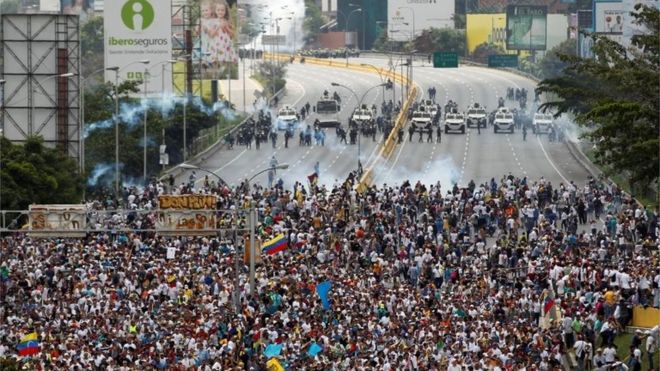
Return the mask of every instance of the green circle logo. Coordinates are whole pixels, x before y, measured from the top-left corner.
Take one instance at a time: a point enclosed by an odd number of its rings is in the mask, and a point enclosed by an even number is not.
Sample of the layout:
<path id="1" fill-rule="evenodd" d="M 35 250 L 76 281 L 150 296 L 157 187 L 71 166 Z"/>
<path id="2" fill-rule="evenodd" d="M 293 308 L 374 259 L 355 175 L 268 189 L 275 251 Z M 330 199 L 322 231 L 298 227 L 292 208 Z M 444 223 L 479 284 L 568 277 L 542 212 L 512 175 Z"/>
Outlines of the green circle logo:
<path id="1" fill-rule="evenodd" d="M 142 31 L 151 26 L 155 18 L 153 6 L 146 0 L 128 0 L 121 9 L 121 17 L 125 26 L 134 31 Z"/>

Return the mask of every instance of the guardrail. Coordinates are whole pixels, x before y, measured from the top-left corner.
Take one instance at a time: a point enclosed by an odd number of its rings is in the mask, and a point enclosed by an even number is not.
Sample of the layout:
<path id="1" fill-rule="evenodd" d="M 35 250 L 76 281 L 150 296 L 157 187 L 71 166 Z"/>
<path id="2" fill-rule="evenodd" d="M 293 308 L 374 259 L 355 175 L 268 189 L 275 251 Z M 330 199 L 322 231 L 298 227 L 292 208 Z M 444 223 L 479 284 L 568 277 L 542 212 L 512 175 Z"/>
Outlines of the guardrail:
<path id="1" fill-rule="evenodd" d="M 408 110 L 416 97 L 418 92 L 417 87 L 413 85 L 395 121 L 395 123 L 388 137 L 383 144 L 376 158 L 367 167 L 358 184 L 357 188 L 360 193 L 372 184 L 374 177 L 374 169 L 380 162 L 388 160 L 396 146 L 397 130 L 406 123 Z M 382 68 L 360 65 L 362 64 L 347 63 L 343 60 L 305 57 L 305 63 L 336 68 L 344 68 L 373 74 L 377 70 L 380 75 L 389 78 L 394 82 L 408 85 L 410 81 L 408 78 L 388 68 L 380 67 Z M 266 56 L 271 58 L 290 62 L 291 55 L 281 54 L 268 54 L 267 52 Z"/>
<path id="2" fill-rule="evenodd" d="M 362 192 L 371 185 L 374 179 L 374 169 L 380 162 L 389 160 L 396 146 L 397 135 L 397 131 L 406 123 L 408 110 L 414 101 L 417 95 L 417 87 L 413 86 L 401 109 L 393 127 L 388 137 L 381 148 L 377 157 L 372 162 L 362 176 L 358 185 L 358 191 Z"/>
<path id="3" fill-rule="evenodd" d="M 351 63 L 346 63 L 344 59 L 340 61 L 336 59 L 322 58 L 305 57 L 305 64 L 311 64 L 336 68 L 344 68 L 359 71 L 370 73 L 374 73 L 376 71 L 372 67 Z M 387 68 L 376 68 L 381 75 L 391 78 L 393 82 L 397 82 L 403 84 L 408 84 L 408 79 L 405 77 Z M 291 56 L 284 54 L 275 54 L 265 53 L 263 58 L 270 58 L 288 62 L 290 61 Z M 297 57 L 298 61 L 301 58 Z"/>

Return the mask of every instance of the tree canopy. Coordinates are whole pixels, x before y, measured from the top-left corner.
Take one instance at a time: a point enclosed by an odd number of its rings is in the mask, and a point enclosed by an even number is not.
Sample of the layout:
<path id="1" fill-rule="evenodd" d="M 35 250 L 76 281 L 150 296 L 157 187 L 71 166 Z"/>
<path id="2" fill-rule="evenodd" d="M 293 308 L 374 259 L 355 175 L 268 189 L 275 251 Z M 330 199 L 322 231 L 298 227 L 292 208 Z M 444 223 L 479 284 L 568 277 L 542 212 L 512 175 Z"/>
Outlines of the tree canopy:
<path id="1" fill-rule="evenodd" d="M 304 42 L 308 45 L 312 45 L 316 43 L 320 32 L 320 28 L 326 23 L 326 21 L 322 14 L 320 7 L 312 0 L 305 0 L 305 17 L 303 25 L 304 35 Z"/>
<path id="2" fill-rule="evenodd" d="M 79 173 L 78 164 L 60 150 L 45 147 L 40 137 L 31 137 L 22 145 L 14 144 L 2 136 L 1 140 L 1 156 L 2 166 L 0 170 L 2 178 L 2 186 L 0 190 L 2 197 L 0 206 L 2 210 L 26 210 L 29 204 L 42 203 L 79 203 L 81 200 L 83 180 Z"/>
<path id="3" fill-rule="evenodd" d="M 539 108 L 543 110 L 550 110 L 556 114 L 570 113 L 575 116 L 577 123 L 590 129 L 583 135 L 595 144 L 596 163 L 603 164 L 608 172 L 624 174 L 634 189 L 644 189 L 658 180 L 660 143 L 658 135 L 660 131 L 660 81 L 658 49 L 660 22 L 660 10 L 642 5 L 637 5 L 632 15 L 638 23 L 648 30 L 645 34 L 632 36 L 632 46 L 627 48 L 605 36 L 591 35 L 594 40 L 594 58 L 587 59 L 561 53 L 560 59 L 567 64 L 562 75 L 543 80 L 536 89 L 552 98 Z"/>
<path id="4" fill-rule="evenodd" d="M 455 52 L 460 55 L 464 54 L 465 46 L 465 31 L 446 28 L 430 28 L 422 31 L 421 35 L 415 39 L 415 47 L 418 51 L 428 53 L 440 50 L 450 52 Z"/>
<path id="5" fill-rule="evenodd" d="M 560 76 L 562 72 L 568 65 L 561 57 L 563 55 L 569 55 L 574 56 L 576 53 L 576 39 L 568 39 L 548 51 L 540 62 L 540 73 L 542 78 L 552 78 Z"/>

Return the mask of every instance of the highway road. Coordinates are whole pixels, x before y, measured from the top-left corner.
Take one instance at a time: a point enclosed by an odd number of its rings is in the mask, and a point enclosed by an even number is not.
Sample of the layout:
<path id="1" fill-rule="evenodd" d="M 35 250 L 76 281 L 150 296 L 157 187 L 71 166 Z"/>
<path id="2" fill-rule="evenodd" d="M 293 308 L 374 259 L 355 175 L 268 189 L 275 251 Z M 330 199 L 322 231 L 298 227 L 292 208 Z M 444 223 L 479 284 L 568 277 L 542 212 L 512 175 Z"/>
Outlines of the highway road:
<path id="1" fill-rule="evenodd" d="M 406 132 L 404 144 L 396 146 L 390 160 L 375 167 L 375 183 L 397 184 L 405 180 L 433 183 L 439 181 L 446 188 L 454 183 L 465 185 L 471 180 L 482 183 L 493 177 L 497 179 L 506 174 L 523 175 L 532 180 L 543 178 L 551 180 L 555 185 L 572 180 L 583 185 L 589 173 L 573 159 L 564 143 L 550 143 L 545 135 L 536 137 L 529 131 L 526 142 L 522 140 L 522 134 L 519 130 L 512 134 L 494 134 L 491 127 L 478 134 L 476 128 L 469 128 L 466 134 L 443 134 L 441 144 L 437 142 L 434 134 L 434 143 L 419 143 L 417 133 L 409 143 Z M 306 177 L 312 173 L 316 162 L 320 163 L 322 183 L 333 184 L 336 179 L 342 180 L 357 167 L 357 146 L 339 144 L 333 129 L 327 129 L 326 147 L 300 147 L 296 136 L 285 150 L 282 134 L 274 150 L 269 143 L 262 145 L 260 150 L 236 147 L 232 150 L 223 149 L 199 165 L 212 170 L 232 185 L 269 166 L 271 156 L 275 155 L 279 163 L 288 163 L 292 167 L 277 174 L 289 187 L 296 181 L 307 183 Z M 436 101 L 443 106 L 450 99 L 457 102 L 461 111 L 476 101 L 492 110 L 496 107 L 498 97 L 505 96 L 507 87 L 525 87 L 530 93 L 530 103 L 533 98 L 534 82 L 518 75 L 499 70 L 463 66 L 453 69 L 436 69 L 418 62 L 415 66 L 414 80 L 423 95 L 431 85 L 437 88 Z M 377 74 L 323 66 L 294 64 L 288 66 L 287 95 L 281 100 L 281 104 L 291 104 L 299 108 L 308 100 L 312 106 L 324 90 L 334 91 L 329 83 L 334 82 L 350 86 L 360 97 L 365 90 L 381 82 Z M 382 137 L 378 135 L 376 144 L 370 139 L 362 139 L 361 157 L 364 168 L 376 158 Z M 342 99 L 341 121 L 345 124 L 356 103 L 350 92 L 336 88 Z M 367 63 L 379 66 L 387 66 L 387 58 L 353 58 L 350 63 Z M 381 89 L 374 89 L 364 102 L 379 106 L 382 98 Z M 254 180 L 265 184 L 267 180 L 265 173 Z M 391 99 L 391 91 L 386 91 L 386 99 Z M 397 85 L 396 98 L 402 97 Z M 507 106 L 514 107 L 514 101 L 507 101 Z M 187 180 L 187 172 L 178 181 Z M 203 180 L 200 173 L 198 181 Z"/>
<path id="2" fill-rule="evenodd" d="M 289 169 L 277 171 L 276 180 L 281 178 L 288 187 L 299 181 L 307 185 L 307 176 L 312 174 L 317 160 L 320 168 L 320 183 L 333 184 L 336 180 L 344 180 L 349 173 L 357 169 L 358 145 L 340 144 L 334 128 L 327 128 L 325 146 L 300 146 L 298 142 L 298 129 L 289 143 L 289 148 L 284 148 L 283 130 L 279 134 L 276 148 L 272 148 L 271 143 L 262 143 L 258 151 L 253 144 L 251 149 L 235 145 L 232 150 L 224 148 L 197 165 L 214 172 L 229 184 L 236 185 L 260 171 L 269 167 L 272 156 L 276 157 L 279 164 L 286 163 L 290 165 Z M 280 106 L 286 104 L 295 106 L 298 111 L 307 101 L 313 106 L 326 89 L 331 93 L 335 90 L 342 97 L 340 117 L 342 124 L 346 129 L 348 119 L 358 102 L 349 90 L 331 86 L 332 81 L 344 85 L 354 90 L 358 97 L 362 96 L 368 89 L 381 83 L 380 77 L 375 73 L 361 72 L 343 69 L 331 69 L 314 65 L 288 64 L 287 93 L 280 101 Z M 383 140 L 382 135 L 376 137 L 376 143 L 370 138 L 361 138 L 360 155 L 363 166 L 376 155 Z M 363 104 L 381 106 L 383 89 L 375 88 L 365 98 Z M 191 171 L 187 171 L 177 178 L 177 182 L 187 182 Z M 255 178 L 254 182 L 267 183 L 267 172 Z M 385 90 L 386 101 L 392 99 L 392 90 Z M 197 182 L 203 182 L 204 174 L 197 171 Z M 402 93 L 397 86 L 395 94 L 399 100 Z M 271 111 L 273 117 L 277 117 L 277 108 Z M 307 124 L 312 124 L 312 120 L 308 120 Z"/>

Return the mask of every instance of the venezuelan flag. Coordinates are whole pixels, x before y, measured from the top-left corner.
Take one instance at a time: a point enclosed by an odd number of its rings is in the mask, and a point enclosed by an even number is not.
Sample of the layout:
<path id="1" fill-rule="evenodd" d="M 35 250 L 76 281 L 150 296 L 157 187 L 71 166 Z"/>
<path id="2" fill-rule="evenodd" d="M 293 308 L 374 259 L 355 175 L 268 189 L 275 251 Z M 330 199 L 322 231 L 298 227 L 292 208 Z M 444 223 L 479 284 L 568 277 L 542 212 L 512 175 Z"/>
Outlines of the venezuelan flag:
<path id="1" fill-rule="evenodd" d="M 17 349 L 20 356 L 30 356 L 36 354 L 40 352 L 40 344 L 37 333 L 33 332 L 22 337 L 20 342 L 17 346 Z"/>
<path id="2" fill-rule="evenodd" d="M 263 252 L 269 254 L 267 255 L 272 255 L 282 251 L 288 247 L 288 242 L 283 233 L 267 241 L 263 245 Z"/>

